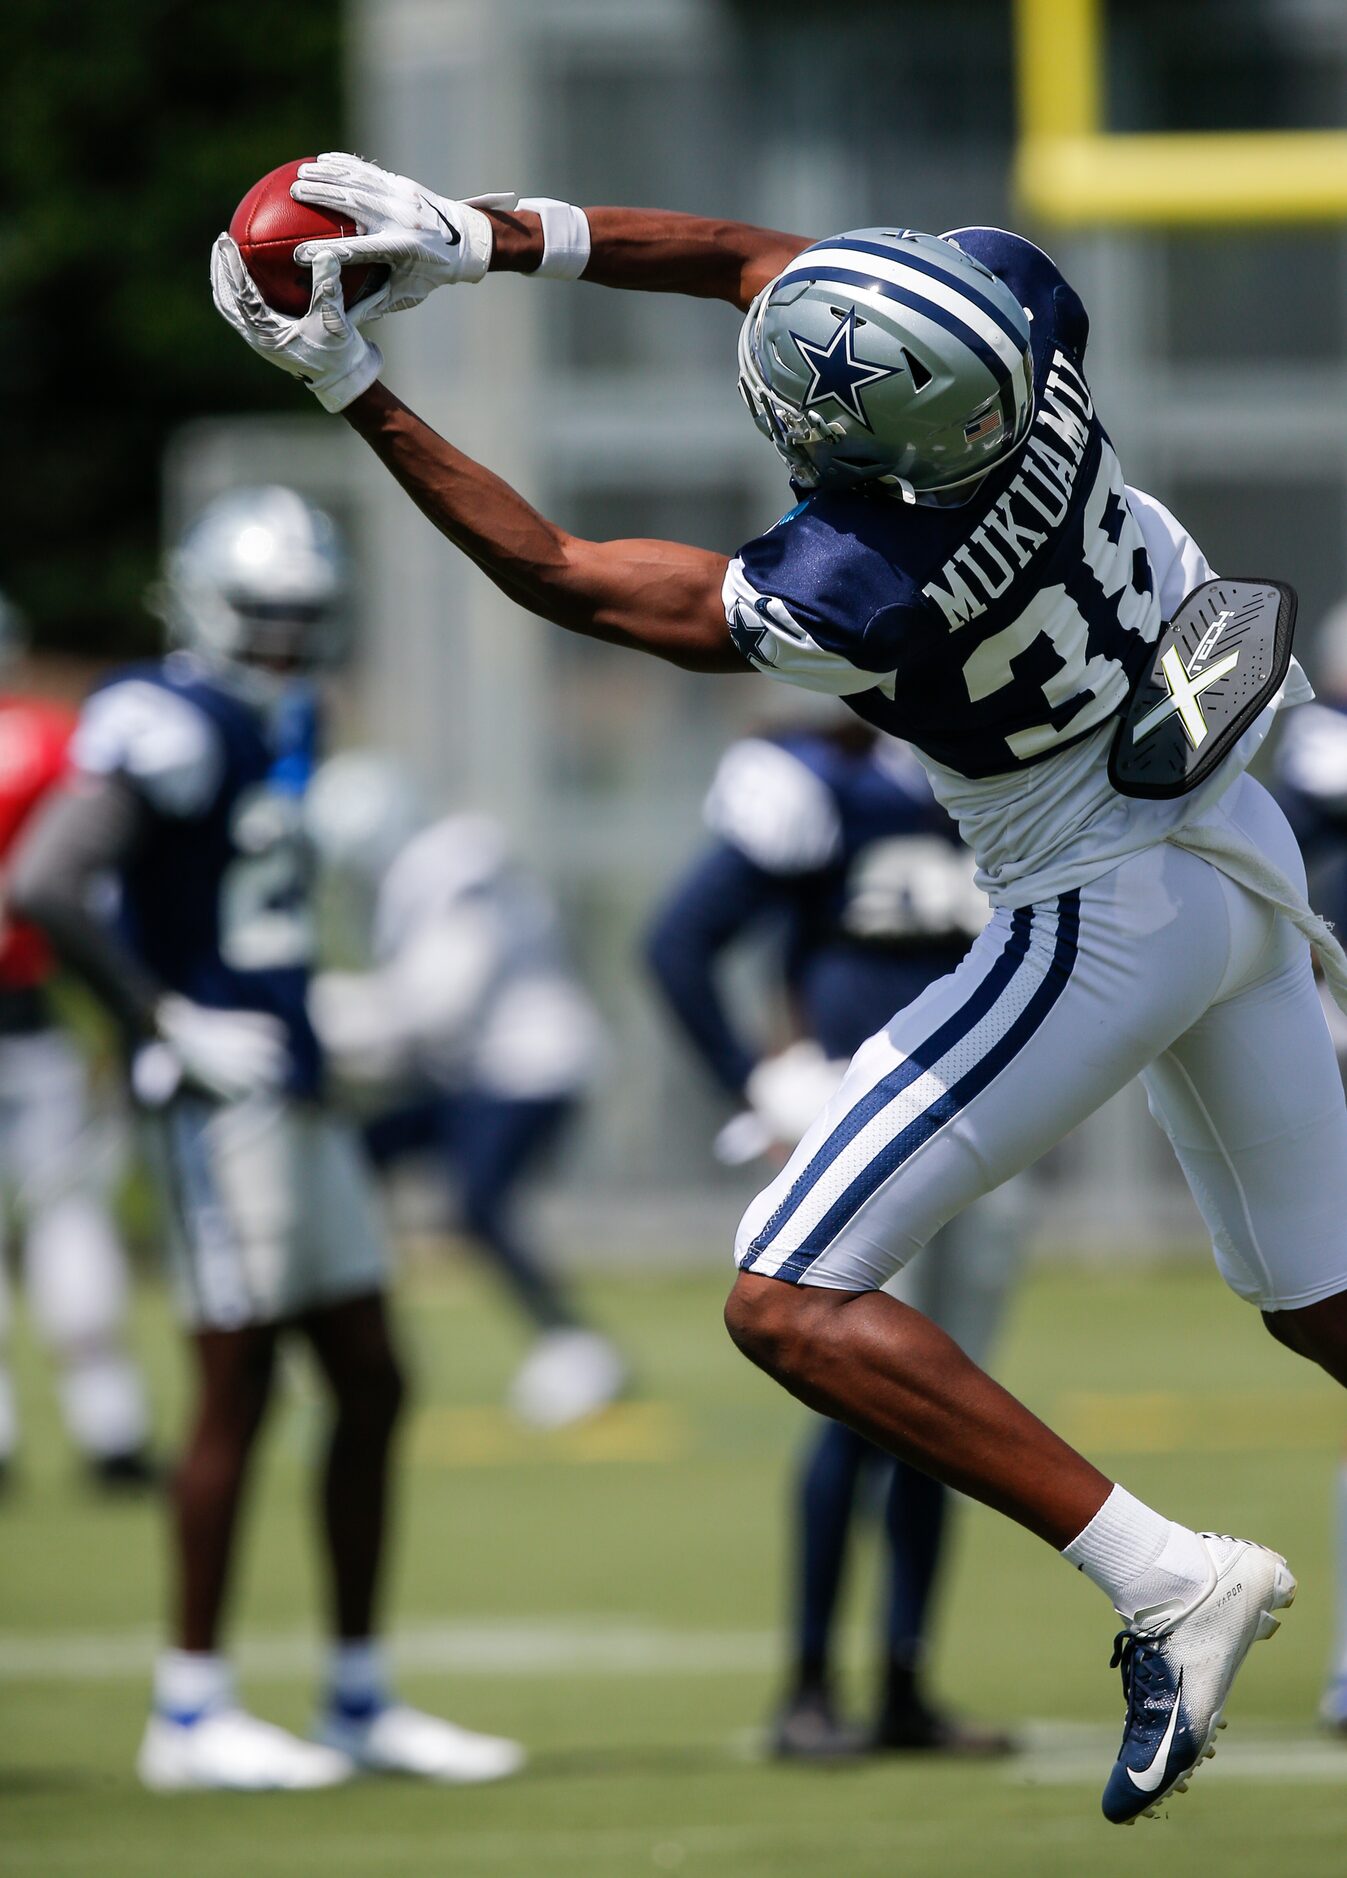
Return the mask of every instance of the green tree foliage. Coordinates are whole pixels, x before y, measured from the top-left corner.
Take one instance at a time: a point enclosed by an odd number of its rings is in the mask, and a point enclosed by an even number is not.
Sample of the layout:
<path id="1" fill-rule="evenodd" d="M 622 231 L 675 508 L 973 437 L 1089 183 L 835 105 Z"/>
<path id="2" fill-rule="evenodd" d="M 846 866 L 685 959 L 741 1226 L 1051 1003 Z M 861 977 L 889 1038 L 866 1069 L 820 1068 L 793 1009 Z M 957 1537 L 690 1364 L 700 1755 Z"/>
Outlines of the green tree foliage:
<path id="1" fill-rule="evenodd" d="M 6 0 L 0 8 L 0 411 L 3 415 L 4 496 L 0 503 L 0 584 L 32 618 L 40 645 L 111 654 L 151 642 L 141 599 L 156 559 L 161 451 L 173 428 L 195 415 L 293 406 L 293 390 L 277 374 L 263 372 L 213 312 L 208 285 L 209 245 L 255 177 L 294 156 L 343 145 L 340 85 L 341 9 L 336 0 L 291 0 L 254 10 L 225 0 Z"/>

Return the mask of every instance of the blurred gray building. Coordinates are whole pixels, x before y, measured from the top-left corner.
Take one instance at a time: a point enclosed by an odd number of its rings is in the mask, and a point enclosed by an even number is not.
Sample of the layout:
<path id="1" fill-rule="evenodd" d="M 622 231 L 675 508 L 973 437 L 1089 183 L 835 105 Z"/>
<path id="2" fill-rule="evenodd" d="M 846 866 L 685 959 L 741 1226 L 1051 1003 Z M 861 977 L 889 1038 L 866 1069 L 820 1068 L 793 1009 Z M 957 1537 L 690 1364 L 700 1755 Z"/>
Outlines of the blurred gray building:
<path id="1" fill-rule="evenodd" d="M 647 202 L 814 232 L 894 218 L 927 229 L 1016 220 L 1007 185 L 1014 130 L 1010 7 L 1002 0 L 855 0 L 846 8 L 767 0 L 350 0 L 350 87 L 360 148 L 452 195 L 509 187 L 586 202 Z M 169 521 L 236 475 L 292 477 L 348 516 L 362 550 L 362 635 L 348 731 L 403 752 L 437 800 L 470 800 L 498 811 L 565 900 L 583 969 L 611 1020 L 617 1045 L 608 1092 L 563 1180 L 577 1236 L 659 1252 L 699 1244 L 722 1256 L 738 1203 L 754 1183 L 710 1168 L 707 1143 L 719 1111 L 649 1004 L 638 958 L 641 923 L 664 882 L 697 841 L 700 798 L 720 749 L 738 730 L 811 704 L 762 680 L 703 679 L 567 636 L 520 614 L 435 534 L 339 425 L 308 417 L 194 426 L 174 453 Z M 1347 246 L 1340 231 L 1056 236 L 1028 227 L 1064 264 L 1093 312 L 1092 382 L 1131 479 L 1171 503 L 1223 569 L 1288 576 L 1299 586 L 1306 629 L 1347 586 Z M 414 317 L 381 327 L 390 383 L 429 419 L 573 530 L 598 536 L 660 534 L 730 551 L 790 503 L 777 461 L 750 425 L 734 388 L 735 313 L 717 305 L 507 278 L 437 297 Z M 1316 127 L 1347 118 L 1347 8 L 1338 0 L 1136 0 L 1112 11 L 1108 111 L 1116 128 Z M 1044 1235 L 1101 1248 L 1198 1236 L 1196 1218 L 1138 1092 L 1130 1091 L 1050 1158 L 1044 1181 Z"/>

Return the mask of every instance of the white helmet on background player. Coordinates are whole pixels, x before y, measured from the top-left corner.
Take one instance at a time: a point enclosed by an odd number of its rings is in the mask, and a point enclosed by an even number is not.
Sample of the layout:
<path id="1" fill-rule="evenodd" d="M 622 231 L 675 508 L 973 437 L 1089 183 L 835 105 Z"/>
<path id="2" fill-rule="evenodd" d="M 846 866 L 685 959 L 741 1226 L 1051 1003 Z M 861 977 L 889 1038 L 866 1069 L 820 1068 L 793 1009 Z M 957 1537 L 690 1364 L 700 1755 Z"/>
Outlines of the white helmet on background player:
<path id="1" fill-rule="evenodd" d="M 320 766 L 305 795 L 306 829 L 322 861 L 333 869 L 376 886 L 403 847 L 425 826 L 426 816 L 416 788 L 402 766 L 375 751 L 353 750 L 335 755 Z"/>
<path id="2" fill-rule="evenodd" d="M 755 422 L 787 462 L 793 482 L 807 490 L 877 480 L 912 500 L 958 490 L 976 481 L 1024 441 L 1033 413 L 1033 373 L 1028 317 L 1006 285 L 953 241 L 907 230 L 865 228 L 830 237 L 803 251 L 757 296 L 744 321 L 739 342 L 740 390 Z"/>
<path id="3" fill-rule="evenodd" d="M 333 519 L 290 488 L 268 485 L 238 489 L 216 498 L 194 518 L 167 559 L 161 605 L 174 641 L 211 659 L 250 664 L 270 663 L 305 668 L 338 661 L 344 649 L 342 614 L 348 583 L 346 555 Z"/>

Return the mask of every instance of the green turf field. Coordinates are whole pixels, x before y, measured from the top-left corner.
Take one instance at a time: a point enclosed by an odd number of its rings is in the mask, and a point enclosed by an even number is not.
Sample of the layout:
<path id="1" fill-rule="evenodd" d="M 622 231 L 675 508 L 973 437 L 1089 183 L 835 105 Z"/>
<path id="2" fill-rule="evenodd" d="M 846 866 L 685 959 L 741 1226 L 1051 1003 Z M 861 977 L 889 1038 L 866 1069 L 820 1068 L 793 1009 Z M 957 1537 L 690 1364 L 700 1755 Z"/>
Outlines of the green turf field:
<path id="1" fill-rule="evenodd" d="M 1121 1716 L 1108 1611 L 1097 1594 L 1022 1534 L 976 1509 L 965 1509 L 938 1650 L 941 1687 L 970 1711 L 1023 1724 L 1027 1750 L 1017 1762 L 974 1768 L 906 1762 L 827 1771 L 777 1768 L 758 1759 L 756 1734 L 775 1690 L 786 1461 L 803 1416 L 731 1351 L 718 1325 L 719 1278 L 695 1275 L 594 1285 L 594 1305 L 637 1357 L 641 1396 L 584 1432 L 544 1440 L 518 1434 L 495 1406 L 518 1344 L 493 1295 L 461 1274 L 409 1281 L 401 1309 L 419 1383 L 419 1410 L 407 1438 L 395 1609 L 404 1691 L 472 1725 L 522 1736 L 534 1756 L 524 1777 L 496 1788 L 452 1792 L 375 1782 L 316 1796 L 149 1798 L 131 1778 L 162 1578 L 161 1530 L 152 1508 L 92 1504 L 73 1485 L 32 1350 L 18 1350 L 31 1433 L 23 1477 L 0 1509 L 0 1869 L 2 1873 L 346 1878 L 350 1875 L 581 1878 L 672 1872 L 719 1878 L 927 1878 L 1129 1874 L 1160 1853 L 1167 1874 L 1314 1878 L 1347 1870 L 1347 1752 L 1311 1726 L 1330 1617 L 1327 1575 L 1330 1479 L 1343 1418 L 1332 1388 L 1282 1352 L 1207 1271 L 1188 1266 L 1126 1277 L 1048 1271 L 1030 1281 L 1018 1306 L 1002 1372 L 1032 1403 L 1144 1496 L 1198 1524 L 1255 1533 L 1289 1552 L 1302 1592 L 1279 1638 L 1255 1652 L 1237 1690 L 1221 1752 L 1167 1819 L 1122 1832 L 1101 1822 L 1097 1800 Z M 238 1603 L 246 1693 L 263 1714 L 302 1727 L 310 1700 L 316 1582 L 308 1536 L 307 1456 L 319 1429 L 319 1407 L 297 1371 L 268 1446 Z M 167 1427 L 179 1392 L 176 1351 L 153 1299 L 140 1324 Z M 860 1695 L 872 1580 L 862 1573 L 850 1649 Z"/>

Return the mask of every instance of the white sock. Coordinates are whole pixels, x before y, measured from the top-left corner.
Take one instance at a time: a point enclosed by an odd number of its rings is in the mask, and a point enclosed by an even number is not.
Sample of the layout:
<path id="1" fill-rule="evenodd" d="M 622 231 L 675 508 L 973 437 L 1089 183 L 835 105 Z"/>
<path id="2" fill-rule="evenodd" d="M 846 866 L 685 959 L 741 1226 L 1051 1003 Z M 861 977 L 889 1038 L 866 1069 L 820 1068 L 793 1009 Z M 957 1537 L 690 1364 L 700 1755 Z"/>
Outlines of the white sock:
<path id="1" fill-rule="evenodd" d="M 226 1657 L 214 1652 L 191 1652 L 170 1648 L 160 1653 L 155 1663 L 153 1692 L 155 1709 L 162 1715 L 186 1725 L 210 1710 L 227 1706 L 233 1701 L 234 1689 L 232 1671 Z"/>
<path id="2" fill-rule="evenodd" d="M 1131 1625 L 1145 1618 L 1154 1622 L 1197 1599 L 1211 1583 L 1210 1556 L 1196 1533 L 1156 1513 L 1116 1484 L 1101 1509 L 1061 1554 L 1109 1596 L 1120 1616 Z"/>
<path id="3" fill-rule="evenodd" d="M 390 1698 L 386 1655 L 383 1645 L 374 1638 L 352 1641 L 335 1641 L 329 1648 L 327 1671 L 327 1688 L 329 1701 L 334 1708 L 353 1718 L 362 1718 L 386 1706 Z"/>

